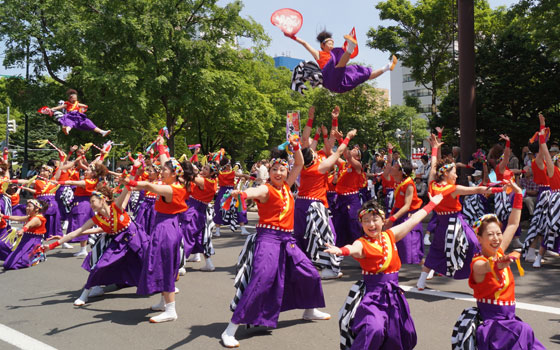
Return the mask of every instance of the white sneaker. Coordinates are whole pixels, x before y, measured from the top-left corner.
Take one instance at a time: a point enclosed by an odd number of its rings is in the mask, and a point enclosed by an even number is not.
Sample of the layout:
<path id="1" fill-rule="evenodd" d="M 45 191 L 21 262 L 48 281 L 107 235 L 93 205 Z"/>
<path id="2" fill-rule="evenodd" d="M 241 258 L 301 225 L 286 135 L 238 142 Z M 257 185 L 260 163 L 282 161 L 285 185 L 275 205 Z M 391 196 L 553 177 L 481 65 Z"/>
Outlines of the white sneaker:
<path id="1" fill-rule="evenodd" d="M 181 267 L 178 271 L 179 276 L 183 276 L 186 275 L 186 269 L 183 267 Z"/>
<path id="2" fill-rule="evenodd" d="M 153 317 L 148 320 L 152 323 L 160 323 L 164 322 L 175 321 L 178 317 L 176 313 L 175 306 L 175 302 L 170 302 L 172 303 L 165 304 L 165 311 L 162 313 L 156 316 Z"/>
<path id="3" fill-rule="evenodd" d="M 220 232 L 220 228 L 218 226 L 213 234 L 213 237 L 219 237 L 221 236 Z"/>
<path id="4" fill-rule="evenodd" d="M 434 276 L 435 270 L 432 269 L 428 274 L 426 279 L 429 280 L 431 280 Z"/>
<path id="5" fill-rule="evenodd" d="M 74 247 L 70 244 L 65 242 L 65 244 L 64 242 L 61 246 L 61 248 L 66 249 L 73 249 Z"/>
<path id="6" fill-rule="evenodd" d="M 65 230 L 68 228 L 69 222 L 70 221 L 65 220 L 67 221 L 64 221 L 62 225 L 62 229 Z"/>
<path id="7" fill-rule="evenodd" d="M 90 291 L 88 295 L 88 297 L 96 297 L 100 296 L 104 294 L 104 289 L 101 287 L 99 286 L 95 286 L 91 288 Z"/>
<path id="8" fill-rule="evenodd" d="M 106 137 L 110 132 L 111 134 L 111 130 L 104 130 L 106 131 L 102 131 L 101 134 L 103 137 Z"/>
<path id="9" fill-rule="evenodd" d="M 227 335 L 225 331 L 221 334 L 221 338 L 224 346 L 228 348 L 236 348 L 240 346 L 239 342 L 238 342 L 234 336 Z"/>
<path id="10" fill-rule="evenodd" d="M 82 306 L 87 303 L 88 299 L 89 289 L 84 289 L 82 292 L 82 293 L 79 298 L 74 301 L 74 305 L 77 306 Z"/>
<path id="11" fill-rule="evenodd" d="M 201 253 L 197 253 L 193 255 L 192 254 L 189 258 L 188 257 L 186 261 L 189 262 L 199 262 L 201 261 L 200 254 Z"/>
<path id="12" fill-rule="evenodd" d="M 533 264 L 533 268 L 541 268 L 542 258 L 540 255 L 537 255 Z"/>
<path id="13" fill-rule="evenodd" d="M 534 262 L 536 258 L 536 252 L 534 248 L 529 248 L 525 258 L 526 263 L 527 262 Z"/>
<path id="14" fill-rule="evenodd" d="M 430 246 L 431 244 L 430 237 L 431 236 L 427 234 L 425 235 L 424 236 L 423 242 L 425 246 Z"/>
<path id="15" fill-rule="evenodd" d="M 81 250 L 78 252 L 73 254 L 73 256 L 80 258 L 85 258 L 88 254 L 89 253 L 85 250 Z"/>
<path id="16" fill-rule="evenodd" d="M 306 320 L 329 320 L 331 317 L 331 315 L 320 311 L 315 308 L 311 309 L 306 309 L 303 314 L 302 318 Z"/>
<path id="17" fill-rule="evenodd" d="M 246 236 L 250 235 L 250 232 L 248 231 L 247 230 L 244 225 L 243 227 L 242 225 L 241 230 L 241 234 L 242 236 Z"/>
<path id="18" fill-rule="evenodd" d="M 206 264 L 200 269 L 203 271 L 213 271 L 215 270 L 215 266 L 213 264 L 211 260 L 211 258 L 206 258 Z"/>
<path id="19" fill-rule="evenodd" d="M 341 277 L 342 277 L 343 273 L 339 271 L 340 272 L 336 273 L 331 269 L 322 269 L 320 275 L 322 280 L 337 279 Z"/>
<path id="20" fill-rule="evenodd" d="M 175 289 L 174 293 L 177 294 L 181 291 L 180 290 L 178 287 L 175 287 Z"/>

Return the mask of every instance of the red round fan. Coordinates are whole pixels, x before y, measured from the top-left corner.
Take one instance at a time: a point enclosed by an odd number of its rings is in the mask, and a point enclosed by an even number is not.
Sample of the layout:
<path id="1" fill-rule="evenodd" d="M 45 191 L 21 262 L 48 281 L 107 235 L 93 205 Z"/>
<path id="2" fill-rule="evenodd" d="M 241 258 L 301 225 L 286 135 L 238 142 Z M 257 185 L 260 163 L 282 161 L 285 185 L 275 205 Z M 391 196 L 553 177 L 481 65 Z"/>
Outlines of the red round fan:
<path id="1" fill-rule="evenodd" d="M 42 106 L 37 112 L 41 114 L 45 114 L 50 116 L 54 115 L 53 114 L 52 110 L 48 107 L 46 106 Z"/>
<path id="2" fill-rule="evenodd" d="M 288 8 L 284 8 L 274 12 L 271 16 L 271 23 L 281 29 L 284 34 L 288 36 L 292 36 L 296 34 L 300 29 L 303 23 L 303 16 L 297 11 L 293 9 Z"/>

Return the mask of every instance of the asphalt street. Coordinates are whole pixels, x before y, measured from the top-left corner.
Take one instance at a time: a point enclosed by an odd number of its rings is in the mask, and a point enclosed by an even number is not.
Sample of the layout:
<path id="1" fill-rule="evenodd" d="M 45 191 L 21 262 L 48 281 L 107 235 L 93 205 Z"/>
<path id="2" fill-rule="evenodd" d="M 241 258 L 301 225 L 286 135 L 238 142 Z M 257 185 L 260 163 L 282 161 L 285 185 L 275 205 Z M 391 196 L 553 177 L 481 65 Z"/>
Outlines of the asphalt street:
<path id="1" fill-rule="evenodd" d="M 93 298 L 83 307 L 73 307 L 73 301 L 79 296 L 88 273 L 80 267 L 83 260 L 72 256 L 78 249 L 76 244 L 73 250 L 58 249 L 49 253 L 47 261 L 29 269 L 0 272 L 0 324 L 57 349 L 222 349 L 220 335 L 231 318 L 229 304 L 234 293 L 233 282 L 236 261 L 245 239 L 228 229 L 222 229 L 222 237 L 214 239 L 216 255 L 212 258 L 217 269 L 213 272 L 201 272 L 202 263 L 188 263 L 187 274 L 177 282 L 180 292 L 176 297 L 178 321 L 151 325 L 148 318 L 157 314 L 148 308 L 159 300 L 159 294 L 150 297 L 136 296 L 134 287 L 111 291 L 100 297 Z M 325 311 L 332 315 L 332 320 L 310 322 L 301 319 L 302 309 L 281 313 L 277 329 L 251 328 L 240 327 L 236 334 L 242 349 L 339 349 L 339 337 L 337 315 L 352 284 L 362 277 L 357 262 L 346 258 L 343 264 L 344 275 L 340 280 L 323 281 L 326 306 Z M 472 294 L 466 280 L 454 281 L 441 276 L 427 282 L 430 290 L 419 292 L 413 289 L 421 267 L 404 265 L 398 278 L 406 293 L 418 335 L 417 349 L 449 349 L 453 324 L 463 309 L 474 305 L 473 301 L 451 299 L 433 290 L 457 293 L 466 299 Z M 538 339 L 549 349 L 560 349 L 560 257 L 547 257 L 541 269 L 532 269 L 531 264 L 523 263 L 527 274 L 521 278 L 513 266 L 516 281 L 517 315 L 532 326 Z M 18 349 L 3 340 L 7 335 L 0 326 L 0 349 Z M 249 213 L 250 224 L 253 228 L 257 218 L 255 213 Z M 35 344 L 28 348 L 40 349 Z"/>

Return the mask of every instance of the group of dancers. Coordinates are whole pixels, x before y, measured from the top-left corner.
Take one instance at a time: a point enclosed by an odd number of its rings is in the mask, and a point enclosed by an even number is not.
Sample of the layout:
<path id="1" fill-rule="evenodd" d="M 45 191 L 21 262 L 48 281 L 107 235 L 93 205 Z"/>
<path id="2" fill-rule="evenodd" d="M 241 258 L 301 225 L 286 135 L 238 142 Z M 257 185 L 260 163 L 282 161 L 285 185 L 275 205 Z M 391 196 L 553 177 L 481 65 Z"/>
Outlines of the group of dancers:
<path id="1" fill-rule="evenodd" d="M 383 173 L 370 173 L 362 166 L 360 149 L 348 147 L 357 130 L 342 134 L 338 129 L 339 107 L 332 111 L 331 131 L 318 127 L 315 137 L 311 137 L 314 118 L 313 107 L 300 137 L 291 134 L 288 147 L 272 150 L 268 182 L 242 189 L 236 179 L 248 180 L 250 176 L 234 171 L 230 160 L 224 154 L 204 164 L 171 158 L 162 135 L 157 136 L 154 152 L 136 156 L 127 172 L 111 173 L 104 164 L 105 151 L 89 163 L 82 149 L 75 147 L 42 167 L 39 176 L 29 179 L 10 179 L 7 155 L 0 162 L 1 193 L 0 260 L 4 260 L 4 269 L 21 269 L 41 262 L 48 251 L 78 241 L 81 247 L 77 255 L 85 258 L 82 267 L 90 273 L 75 306 L 85 305 L 90 297 L 102 294 L 106 285 L 136 286 L 138 295 L 161 293 L 161 300 L 150 308 L 161 313 L 150 318 L 150 322 L 158 323 L 176 320 L 176 281 L 184 272 L 184 261 L 205 259 L 204 271 L 214 271 L 212 240 L 223 225 L 242 226 L 242 234 L 248 237 L 238 260 L 234 285 L 236 290 L 230 307 L 234 314 L 220 339 L 227 348 L 240 346 L 234 335 L 239 325 L 276 327 L 280 311 L 304 309 L 302 317 L 307 320 L 329 320 L 330 315 L 318 309 L 325 307 L 321 280 L 342 277 L 341 260 L 349 255 L 359 262 L 364 278 L 354 286 L 341 311 L 341 347 L 355 349 L 414 349 L 417 336 L 406 299 L 398 284 L 398 274 L 401 264 L 423 264 L 417 286 L 420 291 L 426 287 L 426 281 L 433 272 L 456 279 L 467 279 L 477 301 L 477 308 L 466 310 L 459 320 L 470 314 L 475 332 L 453 332 L 454 347 L 465 348 L 475 343 L 478 349 L 542 349 L 531 328 L 515 316 L 514 278 L 509 265 L 520 256 L 505 253 L 519 227 L 523 195 L 504 163 L 508 159 L 509 141 L 506 136 L 505 156 L 495 165 L 496 181 L 491 183 L 486 176 L 479 186 L 467 187 L 456 184 L 458 164 L 441 152 L 441 135 L 430 137 L 432 157 L 428 180 L 430 199 L 426 206 L 418 196 L 411 162 L 394 158 L 390 147 Z M 538 147 L 539 152 L 532 164 L 536 180 L 542 186 L 529 233 L 522 254 L 537 248 L 539 264 L 547 249 L 558 251 L 560 224 L 557 219 L 560 187 L 560 158 L 548 153 L 544 116 L 539 116 L 541 127 L 536 141 L 529 147 Z M 386 195 L 384 205 L 371 197 L 367 189 L 368 177 L 382 181 Z M 247 215 L 244 209 L 248 200 L 257 205 L 259 220 L 254 234 L 246 231 Z M 421 221 L 432 213 L 428 229 L 433 236 L 428 254 L 424 257 L 424 232 Z M 485 212 L 484 200 L 493 195 L 497 214 Z M 34 196 L 23 206 L 18 204 L 20 190 L 30 191 Z M 11 230 L 11 221 L 24 222 L 22 229 Z M 117 180 L 116 187 L 105 180 L 110 172 Z M 69 222 L 65 234 L 60 224 Z M 86 249 L 88 241 L 93 245 L 89 254 Z M 486 172 L 489 164 L 481 159 Z M 226 210 L 227 201 L 235 202 Z"/>

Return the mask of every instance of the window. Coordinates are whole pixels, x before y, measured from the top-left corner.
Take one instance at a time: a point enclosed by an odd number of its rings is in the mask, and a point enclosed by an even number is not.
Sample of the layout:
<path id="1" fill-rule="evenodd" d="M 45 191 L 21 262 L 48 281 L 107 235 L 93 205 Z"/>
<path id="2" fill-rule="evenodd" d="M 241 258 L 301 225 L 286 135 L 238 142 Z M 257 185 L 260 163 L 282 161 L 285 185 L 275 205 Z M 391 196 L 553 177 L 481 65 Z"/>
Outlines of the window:
<path id="1" fill-rule="evenodd" d="M 419 89 L 404 91 L 404 95 L 407 96 L 418 97 L 431 96 L 431 94 L 429 90 L 424 88 L 423 89 Z"/>

